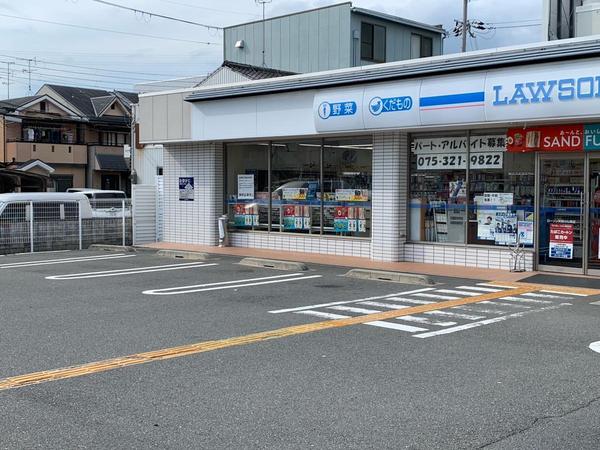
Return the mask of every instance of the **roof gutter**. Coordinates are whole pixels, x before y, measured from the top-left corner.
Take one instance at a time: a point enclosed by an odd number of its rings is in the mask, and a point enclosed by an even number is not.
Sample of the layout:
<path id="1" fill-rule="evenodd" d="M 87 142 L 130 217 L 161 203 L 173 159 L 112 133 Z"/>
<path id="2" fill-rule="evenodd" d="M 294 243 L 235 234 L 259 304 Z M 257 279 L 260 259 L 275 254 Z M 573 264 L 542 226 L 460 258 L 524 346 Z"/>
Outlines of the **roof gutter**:
<path id="1" fill-rule="evenodd" d="M 360 67 L 352 70 L 333 71 L 284 77 L 251 83 L 241 83 L 225 85 L 191 93 L 185 100 L 191 102 L 259 95 L 263 95 L 293 91 L 328 88 L 354 84 L 359 84 L 453 73 L 463 71 L 467 72 L 489 68 L 555 61 L 556 60 L 577 59 L 600 55 L 600 38 L 573 43 L 556 45 L 548 44 L 534 48 L 509 49 L 487 53 L 480 52 L 474 55 L 467 54 L 449 58 L 438 57 L 428 58 L 417 64 L 414 60 L 402 64 L 394 63 Z"/>

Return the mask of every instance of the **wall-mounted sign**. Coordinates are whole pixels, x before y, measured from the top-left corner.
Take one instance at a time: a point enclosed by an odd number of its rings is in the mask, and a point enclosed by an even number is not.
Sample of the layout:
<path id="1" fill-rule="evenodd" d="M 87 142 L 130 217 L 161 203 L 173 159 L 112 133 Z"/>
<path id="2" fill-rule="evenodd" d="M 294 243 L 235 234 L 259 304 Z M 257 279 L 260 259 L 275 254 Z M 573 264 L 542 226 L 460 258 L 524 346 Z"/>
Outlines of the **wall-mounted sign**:
<path id="1" fill-rule="evenodd" d="M 194 177 L 179 177 L 179 201 L 194 201 Z"/>
<path id="2" fill-rule="evenodd" d="M 507 137 L 507 150 L 510 152 L 531 152 L 535 151 L 560 152 L 569 152 L 596 151 L 600 150 L 600 125 L 558 125 L 556 126 L 551 126 L 509 129 Z"/>
<path id="3" fill-rule="evenodd" d="M 549 249 L 551 258 L 564 259 L 573 259 L 574 226 L 573 224 L 567 223 L 551 223 L 550 226 Z"/>
<path id="4" fill-rule="evenodd" d="M 238 196 L 238 200 L 253 200 L 255 196 L 254 187 L 254 174 L 238 174 L 237 179 L 238 188 L 237 186 Z"/>
<path id="5" fill-rule="evenodd" d="M 485 136 L 475 136 L 471 137 L 470 155 L 467 159 L 467 137 L 443 137 L 414 139 L 412 143 L 412 152 L 417 155 L 417 170 L 431 170 L 466 169 L 468 160 L 472 169 L 503 169 L 503 154 L 506 148 L 506 135 L 487 135 Z"/>
<path id="6" fill-rule="evenodd" d="M 600 115 L 600 64 L 597 58 L 564 64 L 554 63 L 536 65 L 520 68 L 501 69 L 463 74 L 372 84 L 361 87 L 331 89 L 317 92 L 313 103 L 315 127 L 318 132 L 387 128 L 405 128 L 429 125 L 470 124 L 541 119 L 557 119 L 563 117 L 592 117 Z M 349 108 L 347 114 L 343 105 L 354 101 L 356 108 Z"/>

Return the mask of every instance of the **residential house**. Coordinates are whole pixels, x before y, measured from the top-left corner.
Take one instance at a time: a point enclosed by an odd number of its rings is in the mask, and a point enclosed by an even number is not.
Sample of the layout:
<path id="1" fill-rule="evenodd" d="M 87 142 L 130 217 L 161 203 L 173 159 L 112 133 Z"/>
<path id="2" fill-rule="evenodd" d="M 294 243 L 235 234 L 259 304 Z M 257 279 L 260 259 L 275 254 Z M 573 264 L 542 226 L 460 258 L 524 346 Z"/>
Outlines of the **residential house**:
<path id="1" fill-rule="evenodd" d="M 0 161 L 9 168 L 48 176 L 54 179 L 55 191 L 64 191 L 71 187 L 83 187 L 107 189 L 119 189 L 130 193 L 129 162 L 124 156 L 124 145 L 130 144 L 132 105 L 137 102 L 137 94 L 132 93 L 46 84 L 33 96 L 0 101 Z"/>

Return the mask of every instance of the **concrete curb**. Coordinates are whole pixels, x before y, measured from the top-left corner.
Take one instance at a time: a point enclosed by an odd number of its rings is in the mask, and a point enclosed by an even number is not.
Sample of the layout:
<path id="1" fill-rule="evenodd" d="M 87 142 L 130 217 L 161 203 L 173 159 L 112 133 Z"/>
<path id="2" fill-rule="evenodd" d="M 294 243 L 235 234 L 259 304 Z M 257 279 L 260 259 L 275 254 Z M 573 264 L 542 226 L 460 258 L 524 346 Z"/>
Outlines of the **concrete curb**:
<path id="1" fill-rule="evenodd" d="M 407 273 L 383 271 L 364 269 L 352 269 L 345 274 L 344 276 L 353 278 L 362 279 L 382 281 L 388 281 L 407 284 L 434 285 L 435 283 L 431 278 L 425 275 Z"/>
<path id="2" fill-rule="evenodd" d="M 295 271 L 307 271 L 308 267 L 305 263 L 290 261 L 285 261 L 257 258 L 248 257 L 243 259 L 238 263 L 241 265 L 256 267 L 268 268 L 280 270 Z"/>
<path id="3" fill-rule="evenodd" d="M 130 246 L 111 245 L 103 244 L 93 244 L 88 247 L 89 250 L 97 250 L 113 252 L 117 252 L 134 253 L 138 251 L 135 248 Z"/>
<path id="4" fill-rule="evenodd" d="M 210 258 L 208 253 L 188 251 L 170 250 L 159 250 L 156 252 L 156 256 L 173 258 L 191 260 L 206 260 Z"/>

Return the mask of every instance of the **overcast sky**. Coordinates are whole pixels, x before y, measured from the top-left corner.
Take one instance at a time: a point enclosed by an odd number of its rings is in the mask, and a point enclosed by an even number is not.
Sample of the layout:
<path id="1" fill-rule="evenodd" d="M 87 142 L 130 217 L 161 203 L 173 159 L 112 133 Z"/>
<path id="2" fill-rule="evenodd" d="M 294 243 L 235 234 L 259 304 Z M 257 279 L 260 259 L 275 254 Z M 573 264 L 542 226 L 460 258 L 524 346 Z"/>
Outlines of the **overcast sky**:
<path id="1" fill-rule="evenodd" d="M 0 98 L 7 98 L 6 61 L 16 62 L 9 67 L 13 76 L 10 88 L 11 98 L 28 95 L 28 62 L 15 58 L 36 59 L 38 63 L 32 62 L 32 93 L 45 82 L 111 89 L 131 90 L 134 82 L 188 76 L 209 73 L 222 62 L 222 32 L 156 18 L 150 18 L 88 0 L 0 0 Z M 493 23 L 500 27 L 524 26 L 513 28 L 501 28 L 469 40 L 468 49 L 479 49 L 539 41 L 541 34 L 541 0 L 470 0 L 470 19 Z M 252 0 L 111 0 L 111 2 L 221 27 L 258 19 L 262 10 Z M 443 24 L 446 29 L 452 30 L 455 19 L 462 16 L 462 0 L 355 0 L 353 6 L 372 9 L 431 24 Z M 267 17 L 340 2 L 321 0 L 273 0 L 267 7 Z M 7 17 L 11 16 L 176 39 L 181 41 L 95 31 Z M 459 38 L 451 36 L 444 41 L 445 53 L 453 53 L 459 49 Z M 68 64 L 82 67 L 63 66 L 57 64 Z"/>

